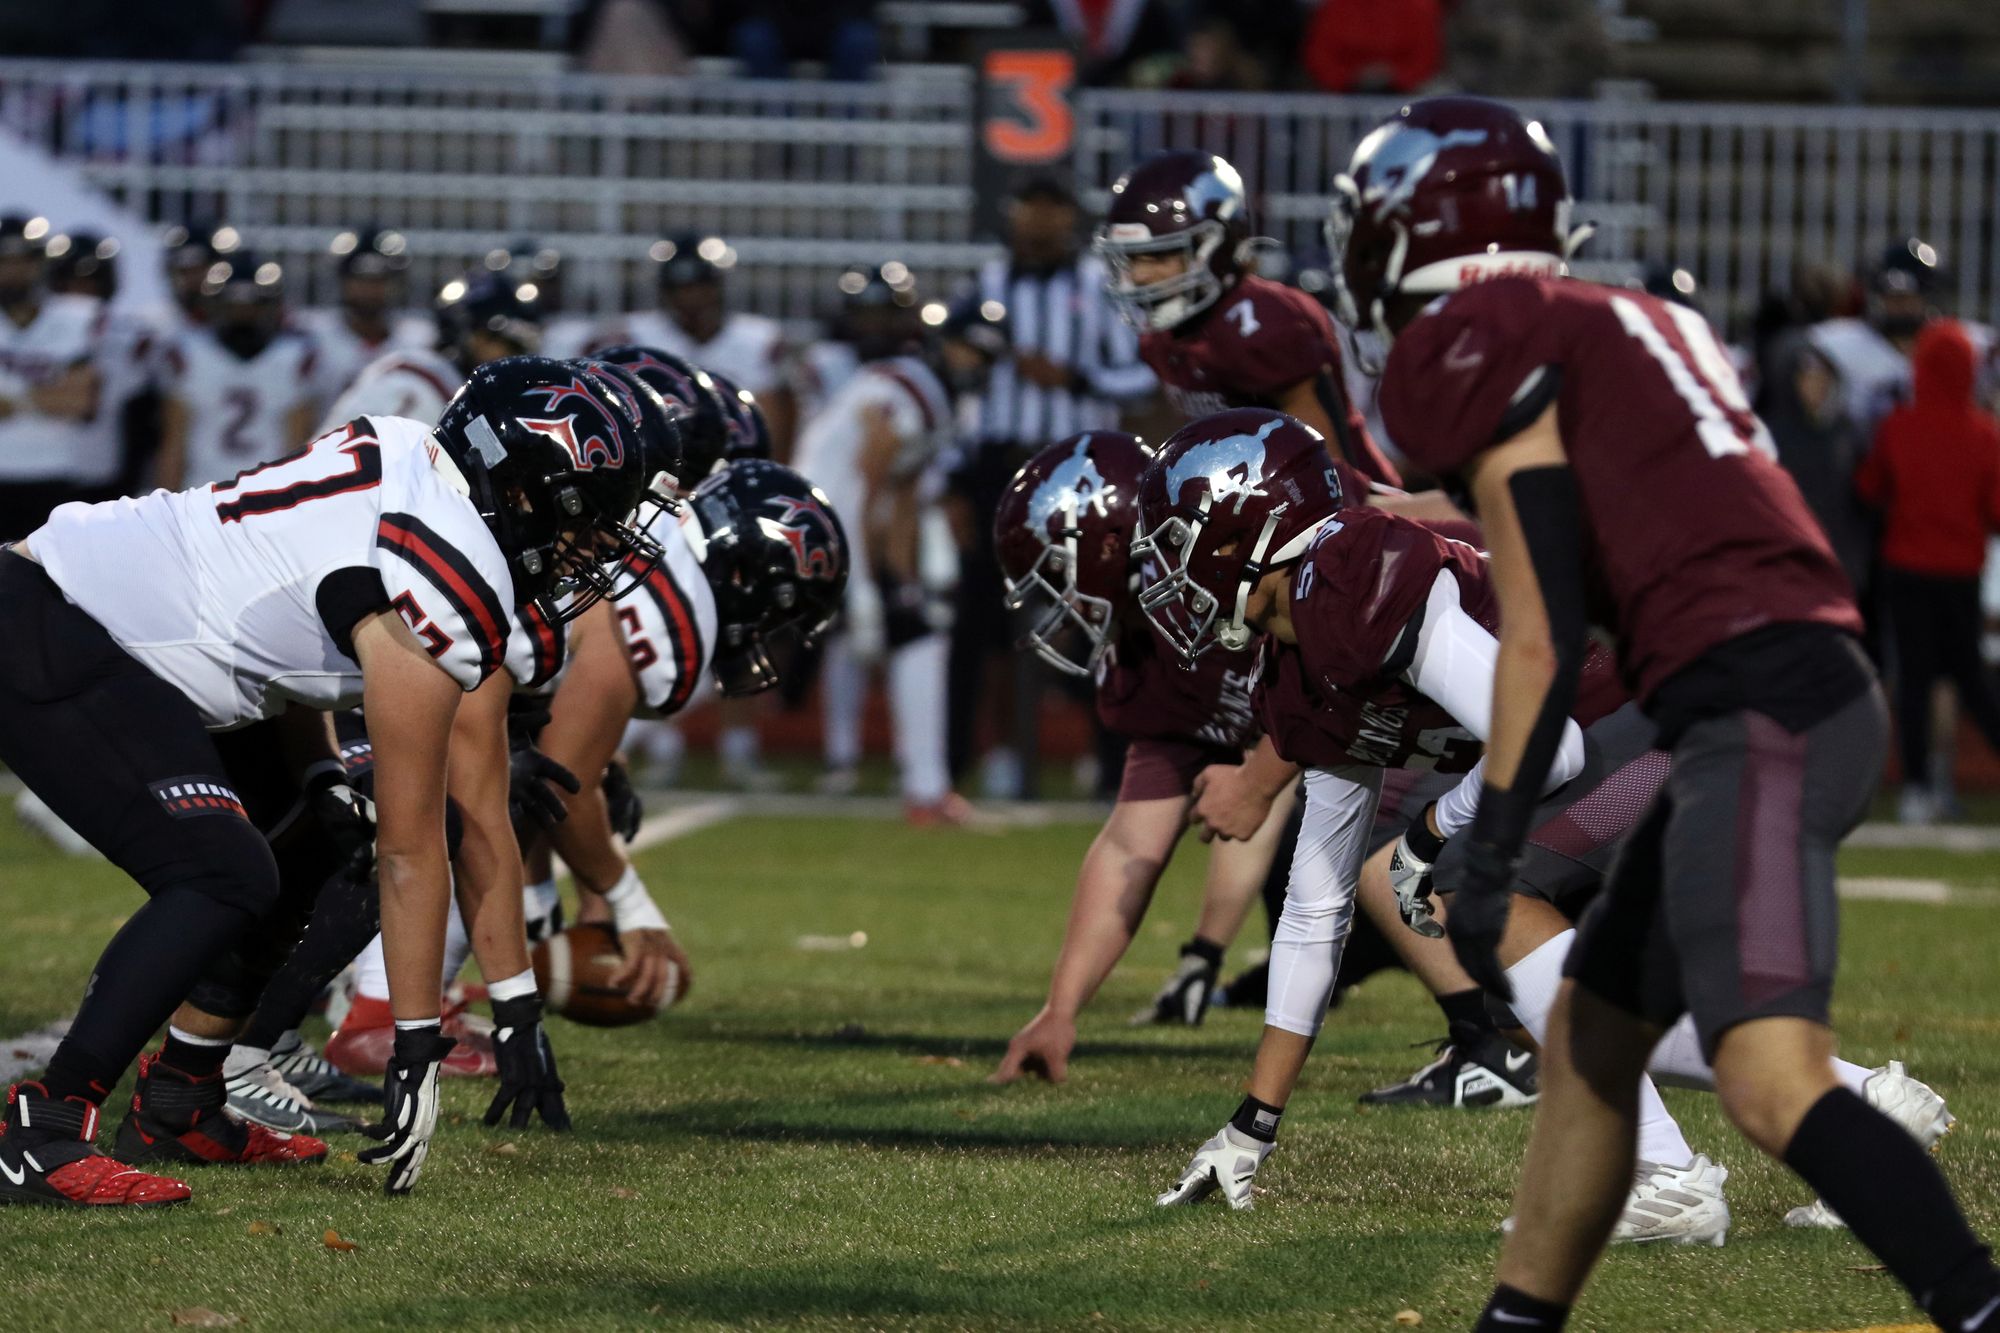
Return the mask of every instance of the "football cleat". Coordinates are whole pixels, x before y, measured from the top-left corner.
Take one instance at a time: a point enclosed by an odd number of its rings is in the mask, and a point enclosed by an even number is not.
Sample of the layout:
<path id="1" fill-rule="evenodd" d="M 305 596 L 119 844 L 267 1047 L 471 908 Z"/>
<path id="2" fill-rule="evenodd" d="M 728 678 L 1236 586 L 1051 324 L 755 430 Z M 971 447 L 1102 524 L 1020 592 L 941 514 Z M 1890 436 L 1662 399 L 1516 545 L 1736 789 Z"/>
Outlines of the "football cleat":
<path id="1" fill-rule="evenodd" d="M 381 1086 L 346 1075 L 308 1044 L 294 1031 L 281 1037 L 271 1053 L 271 1067 L 289 1084 L 315 1104 L 363 1104 L 380 1106 L 383 1094 Z"/>
<path id="2" fill-rule="evenodd" d="M 240 1119 L 285 1133 L 319 1135 L 357 1131 L 360 1126 L 356 1119 L 320 1109 L 300 1089 L 286 1081 L 267 1058 L 244 1063 L 242 1067 L 225 1074 L 228 1111 Z M 231 1064 L 236 1064 L 236 1053 L 251 1049 L 239 1047 L 232 1052 Z"/>
<path id="3" fill-rule="evenodd" d="M 1955 1128 L 1957 1119 L 1948 1112 L 1944 1099 L 1930 1087 L 1908 1075 L 1901 1061 L 1892 1061 L 1871 1073 L 1863 1086 L 1863 1100 L 1902 1127 L 1926 1151 L 1935 1153 L 1943 1138 Z M 1820 1198 L 1811 1203 L 1792 1208 L 1784 1216 L 1785 1225 L 1802 1228 L 1845 1229 L 1845 1222 Z"/>
<path id="4" fill-rule="evenodd" d="M 359 1078 L 382 1078 L 394 1050 L 395 1033 L 394 1020 L 386 999 L 357 995 L 339 1029 L 330 1036 L 324 1048 L 324 1057 L 344 1073 Z M 454 1038 L 457 1043 L 443 1060 L 441 1072 L 444 1077 L 488 1078 L 497 1076 L 498 1066 L 493 1052 L 490 1022 L 460 1010 L 445 1014 L 441 1033 Z"/>
<path id="5" fill-rule="evenodd" d="M 96 1150 L 93 1142 L 98 1122 L 98 1107 L 81 1098 L 52 1099 L 40 1083 L 22 1083 L 9 1088 L 5 1119 L 0 1124 L 0 1202 L 96 1207 L 157 1207 L 187 1202 L 192 1193 L 182 1181 L 139 1171 Z"/>
<path id="6" fill-rule="evenodd" d="M 1633 1190 L 1611 1236 L 1611 1244 L 1667 1242 L 1682 1245 L 1723 1246 L 1732 1220 L 1722 1189 L 1728 1175 L 1727 1169 L 1698 1154 L 1684 1167 L 1673 1167 L 1641 1160 L 1636 1164 Z"/>
<path id="7" fill-rule="evenodd" d="M 1178 965 L 1151 1002 L 1136 1012 L 1128 1022 L 1133 1027 L 1160 1024 L 1200 1025 L 1208 1008 L 1218 980 L 1218 968 L 1190 945 L 1183 947 Z"/>
<path id="8" fill-rule="evenodd" d="M 1361 1105 L 1473 1108 L 1531 1106 L 1539 1096 L 1539 1062 L 1535 1053 L 1514 1046 L 1497 1033 L 1453 1023 L 1450 1036 L 1435 1045 L 1436 1058 L 1405 1080 L 1362 1094 Z"/>
<path id="9" fill-rule="evenodd" d="M 227 1114 L 225 1081 L 221 1072 L 197 1078 L 164 1063 L 157 1053 L 142 1056 L 132 1106 L 117 1132 L 118 1157 L 133 1163 L 168 1162 L 185 1165 L 221 1165 L 288 1166 L 317 1164 L 327 1157 L 327 1144 L 312 1136 L 279 1132 Z"/>
<path id="10" fill-rule="evenodd" d="M 942 798 L 928 802 L 906 801 L 904 807 L 905 822 L 910 826 L 918 828 L 935 827 L 963 827 L 976 821 L 974 807 L 962 796 L 955 792 L 948 792 Z"/>

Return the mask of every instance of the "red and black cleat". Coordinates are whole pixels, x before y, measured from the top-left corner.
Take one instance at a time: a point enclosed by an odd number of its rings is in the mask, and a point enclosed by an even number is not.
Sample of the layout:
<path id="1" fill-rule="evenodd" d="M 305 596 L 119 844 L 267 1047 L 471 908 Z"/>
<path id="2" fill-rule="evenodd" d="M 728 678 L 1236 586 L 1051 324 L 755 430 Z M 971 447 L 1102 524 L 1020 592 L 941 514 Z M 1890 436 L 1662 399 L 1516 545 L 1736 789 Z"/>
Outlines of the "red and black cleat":
<path id="1" fill-rule="evenodd" d="M 118 1130 L 117 1145 L 119 1156 L 131 1162 L 188 1165 L 218 1164 L 288 1166 L 322 1162 L 329 1152 L 325 1141 L 303 1134 L 285 1134 L 226 1114 L 226 1083 L 220 1072 L 198 1078 L 164 1063 L 158 1053 L 142 1056 L 132 1106 Z"/>
<path id="2" fill-rule="evenodd" d="M 98 1121 L 98 1107 L 81 1098 L 53 1099 L 40 1083 L 23 1083 L 9 1088 L 5 1119 L 0 1124 L 0 1202 L 96 1207 L 158 1207 L 186 1202 L 192 1194 L 188 1186 L 179 1180 L 144 1173 L 97 1151 L 93 1143 Z"/>

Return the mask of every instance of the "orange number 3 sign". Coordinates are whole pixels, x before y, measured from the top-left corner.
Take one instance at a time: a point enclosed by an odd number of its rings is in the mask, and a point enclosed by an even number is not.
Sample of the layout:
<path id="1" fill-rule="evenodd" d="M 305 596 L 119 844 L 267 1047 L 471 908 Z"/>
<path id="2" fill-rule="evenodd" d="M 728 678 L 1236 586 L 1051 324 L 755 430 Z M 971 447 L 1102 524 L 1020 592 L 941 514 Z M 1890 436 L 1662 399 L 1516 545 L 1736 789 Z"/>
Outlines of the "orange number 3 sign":
<path id="1" fill-rule="evenodd" d="M 986 151 L 999 161 L 1011 164 L 1044 164 L 1057 161 L 1069 153 L 1074 135 L 1074 120 L 1068 97 L 1075 80 L 1075 60 L 1071 51 L 1045 50 L 995 50 L 986 56 L 985 71 L 992 95 L 983 129 Z"/>

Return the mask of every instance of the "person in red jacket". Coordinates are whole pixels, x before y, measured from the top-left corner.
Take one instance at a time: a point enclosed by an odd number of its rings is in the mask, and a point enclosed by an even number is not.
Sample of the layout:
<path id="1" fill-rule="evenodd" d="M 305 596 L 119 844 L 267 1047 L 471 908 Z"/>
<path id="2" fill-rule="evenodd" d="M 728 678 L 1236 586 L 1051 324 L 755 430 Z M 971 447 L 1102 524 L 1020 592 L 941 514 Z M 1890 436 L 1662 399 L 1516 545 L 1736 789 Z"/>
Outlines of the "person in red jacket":
<path id="1" fill-rule="evenodd" d="M 1323 0 L 1310 20 L 1304 37 L 1303 65 L 1317 85 L 1332 92 L 1410 92 L 1428 83 L 1440 73 L 1443 56 L 1443 19 L 1439 0 Z"/>
<path id="2" fill-rule="evenodd" d="M 1934 805 L 1928 789 L 1932 686 L 1941 677 L 1949 678 L 1988 744 L 2000 752 L 2000 699 L 1979 655 L 1982 618 L 1980 587 L 1989 533 L 2000 531 L 2000 422 L 1975 405 L 1976 356 L 1968 333 L 1954 320 L 1935 320 L 1926 326 L 1913 349 L 1913 399 L 1890 413 L 1879 426 L 1874 447 L 1856 472 L 1855 486 L 1862 500 L 1884 512 L 1882 560 L 1897 663 L 1904 822 L 1927 822 Z"/>

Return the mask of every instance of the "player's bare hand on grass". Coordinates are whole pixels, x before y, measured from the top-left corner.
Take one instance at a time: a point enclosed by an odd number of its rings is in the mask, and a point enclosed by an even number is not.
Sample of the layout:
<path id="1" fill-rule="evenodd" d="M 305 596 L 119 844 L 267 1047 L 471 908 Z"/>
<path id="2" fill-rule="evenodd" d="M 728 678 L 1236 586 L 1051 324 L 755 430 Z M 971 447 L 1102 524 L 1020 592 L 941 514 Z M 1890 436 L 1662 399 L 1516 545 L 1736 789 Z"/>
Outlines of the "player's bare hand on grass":
<path id="1" fill-rule="evenodd" d="M 609 979 L 612 985 L 623 989 L 628 1000 L 641 1007 L 656 1009 L 683 996 L 691 984 L 691 965 L 671 929 L 624 930 L 618 934 L 618 944 L 624 963 Z"/>
<path id="2" fill-rule="evenodd" d="M 1200 1147 L 1174 1186 L 1157 1197 L 1156 1204 L 1163 1207 L 1196 1204 L 1219 1190 L 1234 1210 L 1246 1210 L 1254 1207 L 1252 1188 L 1255 1173 L 1274 1148 L 1274 1143 L 1257 1140 L 1230 1125 L 1226 1125 Z"/>
<path id="3" fill-rule="evenodd" d="M 1055 1014 L 1045 1008 L 1013 1037 L 999 1066 L 987 1081 L 994 1084 L 1007 1084 L 1024 1077 L 1038 1077 L 1056 1085 L 1066 1081 L 1068 1060 L 1076 1042 L 1076 1027 L 1074 1021 Z"/>
<path id="4" fill-rule="evenodd" d="M 1199 827 L 1202 841 L 1208 842 L 1218 837 L 1228 840 L 1247 840 L 1257 833 L 1269 813 L 1273 798 L 1248 776 L 1244 765 L 1220 764 L 1209 766 L 1196 775 L 1193 788 L 1194 804 L 1190 811 L 1190 820 Z"/>

